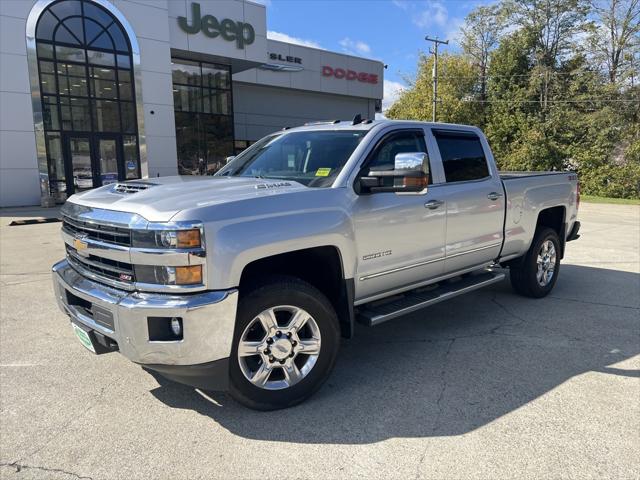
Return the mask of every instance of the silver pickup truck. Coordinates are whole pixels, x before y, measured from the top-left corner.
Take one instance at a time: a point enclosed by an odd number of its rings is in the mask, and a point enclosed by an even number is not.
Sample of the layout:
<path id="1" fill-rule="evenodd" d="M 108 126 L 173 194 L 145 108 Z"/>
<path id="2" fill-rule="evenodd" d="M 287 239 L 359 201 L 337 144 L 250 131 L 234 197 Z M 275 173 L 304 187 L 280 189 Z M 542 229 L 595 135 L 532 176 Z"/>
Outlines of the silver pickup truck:
<path id="1" fill-rule="evenodd" d="M 109 185 L 71 197 L 62 208 L 66 258 L 53 266 L 55 295 L 83 344 L 96 354 L 117 351 L 146 369 L 199 388 L 229 391 L 239 402 L 256 409 L 284 408 L 302 401 L 318 389 L 333 369 L 341 337 L 352 337 L 356 320 L 370 327 L 505 279 L 507 267 L 514 291 L 529 297 L 542 298 L 554 288 L 567 241 L 578 238 L 579 188 L 574 172 L 499 173 L 485 136 L 476 127 L 436 123 L 357 120 L 350 122 L 325 122 L 284 130 L 263 138 L 229 162 L 215 176 L 153 178 Z"/>

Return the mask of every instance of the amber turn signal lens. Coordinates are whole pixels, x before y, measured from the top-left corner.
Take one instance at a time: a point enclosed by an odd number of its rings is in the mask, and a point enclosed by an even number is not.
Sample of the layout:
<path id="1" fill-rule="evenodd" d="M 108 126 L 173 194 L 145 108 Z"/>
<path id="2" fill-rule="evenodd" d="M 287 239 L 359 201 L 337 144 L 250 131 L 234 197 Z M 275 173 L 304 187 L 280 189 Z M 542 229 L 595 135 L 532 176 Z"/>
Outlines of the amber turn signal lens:
<path id="1" fill-rule="evenodd" d="M 423 176 L 419 177 L 407 177 L 403 178 L 403 185 L 407 187 L 413 187 L 426 188 L 428 184 L 428 177 L 426 176 Z"/>
<path id="2" fill-rule="evenodd" d="M 189 230 L 177 231 L 177 248 L 197 248 L 201 246 L 200 230 L 198 229 Z"/>
<path id="3" fill-rule="evenodd" d="M 202 284 L 202 265 L 194 265 L 196 266 L 175 267 L 175 281 L 176 285 L 183 285 Z"/>

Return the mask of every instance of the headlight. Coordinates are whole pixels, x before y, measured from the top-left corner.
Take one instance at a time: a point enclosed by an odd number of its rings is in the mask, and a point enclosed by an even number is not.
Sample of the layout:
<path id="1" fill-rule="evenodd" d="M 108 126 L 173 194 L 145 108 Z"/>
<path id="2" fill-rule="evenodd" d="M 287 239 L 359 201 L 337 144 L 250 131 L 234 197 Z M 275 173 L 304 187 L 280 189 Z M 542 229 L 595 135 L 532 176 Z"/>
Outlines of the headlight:
<path id="1" fill-rule="evenodd" d="M 201 247 L 201 238 L 199 229 L 191 229 L 187 230 L 179 230 L 175 231 L 169 230 L 151 231 L 153 230 L 133 230 L 132 235 L 132 246 L 138 248 L 197 248 Z"/>
<path id="2" fill-rule="evenodd" d="M 136 265 L 135 270 L 136 281 L 142 283 L 165 285 L 194 285 L 203 283 L 202 272 L 202 265 L 174 267 L 158 266 Z"/>

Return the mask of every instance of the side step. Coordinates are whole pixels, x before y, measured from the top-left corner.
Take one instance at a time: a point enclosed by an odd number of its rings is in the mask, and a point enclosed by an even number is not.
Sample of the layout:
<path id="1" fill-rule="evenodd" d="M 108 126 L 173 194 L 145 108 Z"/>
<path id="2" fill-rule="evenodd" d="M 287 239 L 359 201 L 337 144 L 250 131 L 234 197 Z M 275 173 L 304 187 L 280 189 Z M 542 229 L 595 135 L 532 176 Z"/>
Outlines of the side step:
<path id="1" fill-rule="evenodd" d="M 426 291 L 424 288 L 410 291 L 389 301 L 381 300 L 363 305 L 358 311 L 358 320 L 365 325 L 374 326 L 397 317 L 408 314 L 426 307 L 501 281 L 506 277 L 505 273 L 487 272 L 460 279 L 459 281 L 446 283 Z"/>

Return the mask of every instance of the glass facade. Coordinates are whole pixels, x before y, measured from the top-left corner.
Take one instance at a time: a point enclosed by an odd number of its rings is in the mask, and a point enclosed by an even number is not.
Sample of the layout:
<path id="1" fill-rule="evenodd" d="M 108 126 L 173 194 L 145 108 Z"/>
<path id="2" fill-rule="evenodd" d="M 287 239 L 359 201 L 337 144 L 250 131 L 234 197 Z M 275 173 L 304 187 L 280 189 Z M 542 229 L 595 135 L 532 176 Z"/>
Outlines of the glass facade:
<path id="1" fill-rule="evenodd" d="M 226 157 L 234 154 L 233 116 L 230 67 L 203 62 L 197 62 L 174 58 L 172 62 L 173 93 L 175 116 L 178 163 L 178 173 L 182 175 L 193 174 L 213 174 L 226 164 Z"/>
<path id="2" fill-rule="evenodd" d="M 112 14 L 97 4 L 86 0 L 61 0 L 50 4 L 39 18 L 36 29 L 36 47 L 49 178 L 51 194 L 61 199 L 75 192 L 126 179 L 140 177 L 140 161 L 131 46 L 125 31 Z"/>

